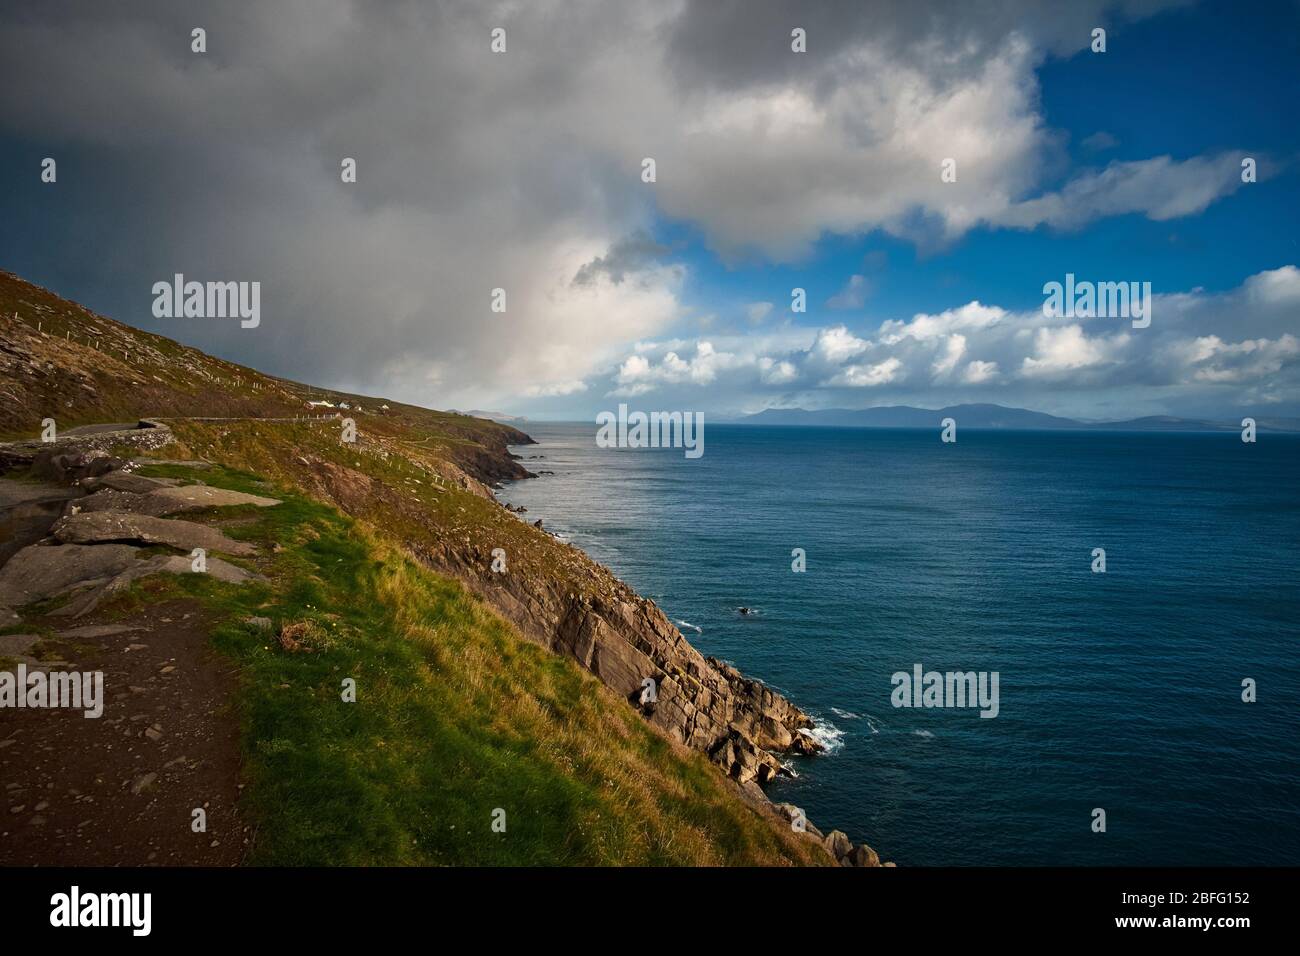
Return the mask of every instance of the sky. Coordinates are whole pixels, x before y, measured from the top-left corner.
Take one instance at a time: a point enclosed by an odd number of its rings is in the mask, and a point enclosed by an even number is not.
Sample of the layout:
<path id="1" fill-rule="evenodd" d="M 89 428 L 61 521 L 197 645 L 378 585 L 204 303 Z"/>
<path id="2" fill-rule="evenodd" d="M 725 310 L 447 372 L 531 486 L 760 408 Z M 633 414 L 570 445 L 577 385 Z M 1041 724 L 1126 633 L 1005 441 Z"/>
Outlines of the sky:
<path id="1" fill-rule="evenodd" d="M 479 408 L 542 419 L 585 419 L 615 407 L 735 416 L 772 407 L 836 408 L 993 402 L 1084 418 L 1300 416 L 1300 4 L 977 0 L 962 3 L 735 0 L 460 2 L 58 2 L 0 6 L 0 266 L 109 316 L 276 375 L 438 408 Z M 261 318 L 255 329 L 223 317 L 155 318 L 153 285 L 181 273 L 187 280 L 260 282 Z M 1150 319 L 1044 314 L 1045 285 L 1076 281 L 1151 284 Z M 343 182 L 343 159 L 356 160 L 356 182 Z M 42 181 L 44 159 L 55 159 L 55 182 Z"/>

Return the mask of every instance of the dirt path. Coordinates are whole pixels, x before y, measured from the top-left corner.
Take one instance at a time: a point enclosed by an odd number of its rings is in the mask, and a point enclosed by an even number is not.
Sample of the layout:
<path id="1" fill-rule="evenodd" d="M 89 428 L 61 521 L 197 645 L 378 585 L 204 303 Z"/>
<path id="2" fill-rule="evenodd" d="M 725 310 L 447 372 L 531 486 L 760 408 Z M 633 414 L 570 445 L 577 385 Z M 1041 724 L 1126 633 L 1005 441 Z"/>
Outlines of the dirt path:
<path id="1" fill-rule="evenodd" d="M 252 837 L 236 815 L 240 772 L 238 722 L 230 706 L 237 683 L 230 664 L 208 646 L 209 617 L 197 602 L 176 600 L 148 607 L 134 617 L 107 622 L 97 613 L 72 623 L 65 618 L 28 619 L 26 623 L 54 627 L 63 633 L 52 647 L 67 664 L 57 665 L 59 670 L 104 671 L 104 713 L 99 719 L 86 719 L 80 710 L 0 708 L 0 865 L 235 865 L 245 856 Z M 206 808 L 207 832 L 191 830 L 194 808 Z"/>

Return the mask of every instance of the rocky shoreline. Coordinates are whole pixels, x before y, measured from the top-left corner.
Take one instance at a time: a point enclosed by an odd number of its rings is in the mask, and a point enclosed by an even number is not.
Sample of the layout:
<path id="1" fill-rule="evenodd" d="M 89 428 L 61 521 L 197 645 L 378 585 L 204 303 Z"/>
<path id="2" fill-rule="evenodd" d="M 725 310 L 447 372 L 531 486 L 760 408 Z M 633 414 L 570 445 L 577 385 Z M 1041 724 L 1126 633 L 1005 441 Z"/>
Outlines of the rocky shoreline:
<path id="1" fill-rule="evenodd" d="M 705 753 L 736 784 L 751 802 L 772 806 L 762 786 L 789 772 L 777 755 L 819 753 L 823 748 L 807 731 L 815 725 L 813 719 L 779 693 L 717 659 L 701 655 L 654 602 L 643 597 L 575 546 L 564 544 L 584 573 L 580 576 L 587 586 L 579 591 L 559 586 L 554 579 L 492 574 L 481 554 L 463 552 L 449 540 L 442 549 L 421 554 L 425 561 L 469 583 L 533 640 L 578 662 L 641 711 L 645 718 L 677 741 Z M 876 852 L 865 844 L 855 845 L 837 829 L 825 835 L 807 819 L 802 810 L 789 804 L 774 805 L 794 828 L 821 842 L 839 864 L 858 866 L 883 866 Z M 499 487 L 497 477 L 509 469 L 501 461 L 488 472 L 474 475 L 487 486 Z M 537 477 L 518 465 L 519 458 L 503 446 L 494 453 L 508 456 L 520 479 Z M 655 682 L 655 703 L 642 703 L 646 677 Z M 511 445 L 537 444 L 529 435 L 509 429 L 527 441 L 510 441 Z M 496 502 L 518 520 L 526 521 L 517 511 L 500 501 Z"/>

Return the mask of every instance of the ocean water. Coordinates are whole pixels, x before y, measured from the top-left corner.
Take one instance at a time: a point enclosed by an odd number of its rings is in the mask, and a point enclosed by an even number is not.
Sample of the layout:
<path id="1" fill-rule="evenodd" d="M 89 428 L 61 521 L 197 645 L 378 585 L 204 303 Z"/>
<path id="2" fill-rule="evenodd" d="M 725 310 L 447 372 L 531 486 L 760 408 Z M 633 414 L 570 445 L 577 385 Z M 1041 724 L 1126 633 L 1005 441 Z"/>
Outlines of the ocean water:
<path id="1" fill-rule="evenodd" d="M 771 796 L 797 804 L 824 830 L 836 827 L 902 865 L 969 864 L 1166 865 L 1300 865 L 1300 438 L 1265 434 L 1252 446 L 1232 434 L 1190 434 L 961 431 L 957 444 L 943 444 L 933 432 L 708 425 L 704 457 L 688 461 L 681 450 L 597 449 L 594 424 L 538 424 L 525 428 L 541 444 L 514 449 L 530 470 L 555 472 L 499 491 L 658 603 L 697 647 L 772 685 L 816 717 L 828 754 L 789 761 L 798 776 L 773 785 Z M 891 675 L 920 663 L 926 670 L 998 672 L 1000 712 L 989 720 L 973 709 L 893 707 Z M 1093 548 L 1105 548 L 1107 573 L 1091 573 Z M 1243 678 L 1257 681 L 1257 702 L 1241 701 Z M 793 548 L 806 550 L 806 572 L 792 572 Z M 1094 807 L 1106 812 L 1106 833 L 1092 832 Z"/>

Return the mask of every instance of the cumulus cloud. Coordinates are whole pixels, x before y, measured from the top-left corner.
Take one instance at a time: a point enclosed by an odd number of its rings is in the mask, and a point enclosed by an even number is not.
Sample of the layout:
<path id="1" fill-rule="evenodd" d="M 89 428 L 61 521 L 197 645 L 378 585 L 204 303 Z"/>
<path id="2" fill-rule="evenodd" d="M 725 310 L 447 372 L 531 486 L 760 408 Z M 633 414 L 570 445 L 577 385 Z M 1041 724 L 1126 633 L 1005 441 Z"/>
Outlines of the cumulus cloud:
<path id="1" fill-rule="evenodd" d="M 935 315 L 917 314 L 909 321 L 887 320 L 881 326 L 881 339 L 887 343 L 895 344 L 909 338 L 924 342 L 965 330 L 976 330 L 991 327 L 1007 316 L 1007 312 L 996 306 L 987 306 L 977 301 L 973 301 L 964 305 Z"/>
<path id="2" fill-rule="evenodd" d="M 1107 359 L 1107 341 L 1102 337 L 1089 338 L 1078 323 L 1058 328 L 1039 328 L 1034 335 L 1034 354 L 1023 359 L 1022 367 L 1025 374 L 1031 376 L 1050 376 L 1059 373 L 1088 368 L 1098 365 Z M 1119 345 L 1128 340 L 1123 336 L 1117 336 L 1112 342 Z"/>
<path id="3" fill-rule="evenodd" d="M 813 356 L 831 365 L 838 365 L 868 349 L 871 343 L 849 332 L 846 326 L 841 325 L 823 329 L 819 331 L 812 349 Z"/>
<path id="4" fill-rule="evenodd" d="M 966 401 L 990 401 L 1044 408 L 1044 393 L 1094 404 L 1114 402 L 1117 418 L 1161 411 L 1153 396 L 1210 404 L 1274 402 L 1296 394 L 1300 381 L 1300 340 L 1293 331 L 1300 284 L 1300 270 L 1287 266 L 1248 277 L 1239 288 L 1215 294 L 1194 290 L 1156 296 L 1152 326 L 1135 330 L 1125 321 L 1101 317 L 1074 321 L 1045 316 L 1041 309 L 1018 312 L 975 301 L 938 312 L 882 322 L 873 330 L 834 325 L 806 331 L 803 341 L 796 336 L 700 342 L 689 360 L 691 343 L 680 341 L 626 357 L 612 379 L 623 395 L 648 395 L 698 408 L 706 396 L 712 406 L 752 411 L 775 404 L 833 407 L 902 402 L 929 406 Z"/>
<path id="5" fill-rule="evenodd" d="M 871 364 L 856 364 L 847 366 L 839 373 L 830 379 L 826 384 L 846 386 L 853 388 L 872 387 L 887 384 L 895 378 L 902 366 L 901 360 L 896 357 L 891 357 L 880 362 Z"/>

